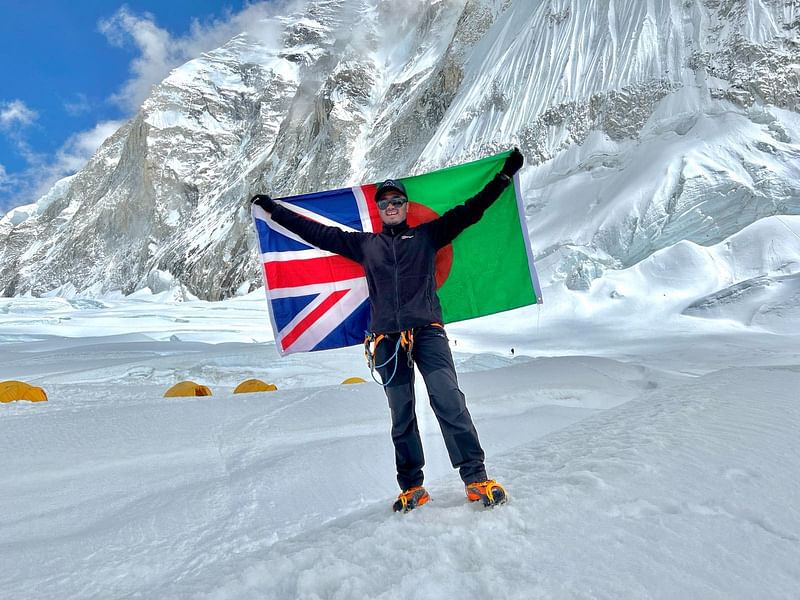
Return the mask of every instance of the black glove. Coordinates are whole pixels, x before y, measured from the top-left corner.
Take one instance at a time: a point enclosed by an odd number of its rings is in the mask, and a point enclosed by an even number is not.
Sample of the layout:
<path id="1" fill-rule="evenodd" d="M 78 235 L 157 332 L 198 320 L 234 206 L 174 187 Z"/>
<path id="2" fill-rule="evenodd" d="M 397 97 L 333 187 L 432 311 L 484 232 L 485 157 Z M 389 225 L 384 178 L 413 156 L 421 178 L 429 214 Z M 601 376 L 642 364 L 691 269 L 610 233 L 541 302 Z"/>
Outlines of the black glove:
<path id="1" fill-rule="evenodd" d="M 250 200 L 251 205 L 256 204 L 270 214 L 274 210 L 277 204 L 269 195 L 263 194 L 258 194 L 253 196 Z"/>
<path id="2" fill-rule="evenodd" d="M 510 179 L 518 172 L 523 165 L 525 159 L 519 149 L 515 147 L 507 158 L 500 172 Z"/>

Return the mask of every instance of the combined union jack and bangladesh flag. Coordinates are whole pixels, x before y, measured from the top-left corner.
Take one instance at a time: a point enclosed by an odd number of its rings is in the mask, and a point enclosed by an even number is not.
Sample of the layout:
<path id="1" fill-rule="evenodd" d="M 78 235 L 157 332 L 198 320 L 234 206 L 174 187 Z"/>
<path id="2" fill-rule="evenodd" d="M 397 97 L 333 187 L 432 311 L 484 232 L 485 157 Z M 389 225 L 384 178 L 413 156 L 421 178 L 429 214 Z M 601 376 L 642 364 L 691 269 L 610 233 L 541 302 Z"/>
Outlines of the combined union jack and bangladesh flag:
<path id="1" fill-rule="evenodd" d="M 343 347 L 363 343 L 370 319 L 367 284 L 362 266 L 348 259 L 316 248 L 276 223 L 258 205 L 253 205 L 252 214 L 258 237 L 270 315 L 277 348 L 281 355 Z M 436 279 L 445 323 L 483 316 L 542 302 L 542 297 L 529 241 L 517 176 L 477 224 L 470 227 L 436 255 Z M 509 153 L 505 153 L 417 176 L 400 179 L 407 189 L 409 199 L 408 224 L 414 226 L 432 219 L 475 195 L 497 174 Z M 374 199 L 376 183 L 355 187 L 275 199 L 303 216 L 348 231 L 381 232 L 382 224 Z"/>

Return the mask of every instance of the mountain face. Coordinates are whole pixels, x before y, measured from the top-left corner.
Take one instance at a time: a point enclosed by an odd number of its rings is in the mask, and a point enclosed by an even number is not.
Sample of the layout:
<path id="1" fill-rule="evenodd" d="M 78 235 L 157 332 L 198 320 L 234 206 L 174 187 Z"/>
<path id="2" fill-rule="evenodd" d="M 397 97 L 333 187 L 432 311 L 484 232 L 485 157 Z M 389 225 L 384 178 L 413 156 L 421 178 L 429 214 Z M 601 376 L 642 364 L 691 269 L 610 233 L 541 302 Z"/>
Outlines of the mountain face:
<path id="1" fill-rule="evenodd" d="M 262 285 L 247 199 L 259 191 L 281 196 L 412 174 L 472 159 L 518 144 L 528 160 L 521 177 L 528 224 L 542 283 L 580 293 L 605 274 L 637 265 L 657 252 L 687 242 L 707 246 L 723 243 L 764 216 L 800 214 L 800 5 L 782 0 L 398 0 L 315 0 L 301 11 L 268 24 L 280 33 L 269 38 L 243 33 L 222 47 L 175 69 L 152 93 L 135 117 L 106 141 L 82 171 L 60 182 L 35 204 L 13 210 L 0 221 L 0 294 L 39 294 L 61 287 L 97 291 L 177 288 L 206 299 L 220 299 Z M 790 259 L 769 261 L 762 276 L 796 277 L 800 266 Z M 734 269 L 727 284 L 744 285 Z"/>

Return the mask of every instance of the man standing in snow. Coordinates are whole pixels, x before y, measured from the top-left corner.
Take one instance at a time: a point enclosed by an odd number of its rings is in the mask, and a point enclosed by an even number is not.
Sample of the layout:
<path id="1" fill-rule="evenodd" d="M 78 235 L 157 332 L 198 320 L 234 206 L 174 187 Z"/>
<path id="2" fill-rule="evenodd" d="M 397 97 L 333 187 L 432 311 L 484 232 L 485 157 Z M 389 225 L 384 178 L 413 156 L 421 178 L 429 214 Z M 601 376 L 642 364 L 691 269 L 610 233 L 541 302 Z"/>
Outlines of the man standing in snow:
<path id="1" fill-rule="evenodd" d="M 406 512 L 426 503 L 430 497 L 423 486 L 424 455 L 415 412 L 414 363 L 419 368 L 427 388 L 431 405 L 439 423 L 452 465 L 459 470 L 469 500 L 492 506 L 506 502 L 507 495 L 503 486 L 487 477 L 482 449 L 463 394 L 459 389 L 454 364 L 442 322 L 441 306 L 437 295 L 434 264 L 436 252 L 447 245 L 466 228 L 476 223 L 509 184 L 524 162 L 522 153 L 515 147 L 500 171 L 478 194 L 433 220 L 412 228 L 407 224 L 408 198 L 403 183 L 389 179 L 378 185 L 375 199 L 383 225 L 382 233 L 347 232 L 306 219 L 265 195 L 256 195 L 251 200 L 271 215 L 273 220 L 315 246 L 353 260 L 363 267 L 367 278 L 371 316 L 370 328 L 371 358 L 382 379 L 391 412 L 398 483 L 402 491 L 393 507 L 395 511 Z"/>

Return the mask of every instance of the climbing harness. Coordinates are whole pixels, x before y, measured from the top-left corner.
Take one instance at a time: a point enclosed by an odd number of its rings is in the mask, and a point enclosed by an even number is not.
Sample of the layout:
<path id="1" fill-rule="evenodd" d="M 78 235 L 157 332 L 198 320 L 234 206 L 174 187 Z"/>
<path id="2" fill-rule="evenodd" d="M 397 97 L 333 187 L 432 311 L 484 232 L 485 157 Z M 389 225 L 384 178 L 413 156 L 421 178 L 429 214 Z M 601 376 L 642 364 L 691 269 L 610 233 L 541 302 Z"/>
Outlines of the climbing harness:
<path id="1" fill-rule="evenodd" d="M 406 351 L 408 368 L 413 368 L 413 359 L 412 355 L 413 345 L 413 330 L 407 330 L 399 332 L 393 353 L 386 361 L 380 364 L 376 364 L 375 358 L 378 344 L 385 339 L 391 341 L 390 334 L 379 334 L 367 332 L 364 344 L 365 357 L 373 380 L 384 387 L 387 387 L 394 377 L 397 371 L 399 357 L 398 357 L 401 346 Z M 383 368 L 394 360 L 394 366 L 391 373 L 386 382 L 382 383 L 375 377 L 375 370 Z"/>
<path id="2" fill-rule="evenodd" d="M 386 361 L 381 364 L 376 364 L 375 358 L 378 344 L 385 339 L 391 341 L 394 334 L 379 334 L 370 332 L 366 332 L 364 344 L 365 357 L 373 380 L 384 387 L 387 387 L 396 374 L 398 365 L 400 348 L 404 349 L 406 353 L 407 366 L 413 370 L 414 328 L 398 332 L 398 336 L 393 353 Z M 383 368 L 394 360 L 392 372 L 386 382 L 382 383 L 375 377 L 375 370 Z M 431 326 L 438 327 L 443 329 L 443 325 L 439 323 L 432 323 Z"/>

